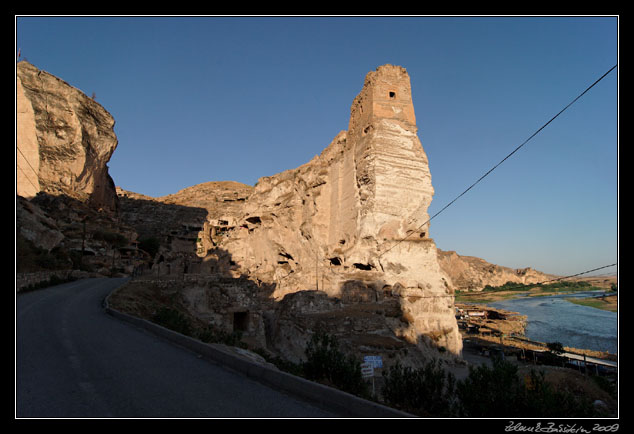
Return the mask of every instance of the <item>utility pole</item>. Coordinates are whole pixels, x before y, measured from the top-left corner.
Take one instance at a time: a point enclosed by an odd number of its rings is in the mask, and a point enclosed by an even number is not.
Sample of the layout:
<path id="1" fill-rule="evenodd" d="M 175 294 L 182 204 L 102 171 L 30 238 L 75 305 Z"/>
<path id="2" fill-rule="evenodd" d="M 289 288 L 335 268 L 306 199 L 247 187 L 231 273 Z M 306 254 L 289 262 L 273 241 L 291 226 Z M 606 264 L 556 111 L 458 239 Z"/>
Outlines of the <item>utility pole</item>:
<path id="1" fill-rule="evenodd" d="M 82 247 L 80 261 L 80 267 L 83 267 L 85 251 L 86 230 L 86 224 L 87 216 L 85 216 L 83 220 L 83 224 L 82 243 Z"/>
<path id="2" fill-rule="evenodd" d="M 316 250 L 315 258 L 316 262 L 315 262 L 316 280 L 316 288 L 317 292 L 319 290 L 318 273 L 318 253 Z"/>
<path id="3" fill-rule="evenodd" d="M 114 245 L 112 247 L 113 251 L 112 260 L 111 273 L 114 278 L 115 268 L 115 255 L 116 249 Z"/>

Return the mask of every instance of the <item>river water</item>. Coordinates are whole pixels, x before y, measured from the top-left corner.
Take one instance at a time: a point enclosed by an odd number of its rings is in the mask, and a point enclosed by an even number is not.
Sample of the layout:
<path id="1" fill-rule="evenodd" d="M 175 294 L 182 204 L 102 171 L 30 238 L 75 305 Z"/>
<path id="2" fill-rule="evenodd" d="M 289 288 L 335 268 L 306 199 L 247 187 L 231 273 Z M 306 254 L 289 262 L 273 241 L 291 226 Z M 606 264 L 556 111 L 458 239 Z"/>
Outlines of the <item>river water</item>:
<path id="1" fill-rule="evenodd" d="M 575 304 L 565 300 L 566 298 L 589 297 L 602 293 L 593 291 L 571 294 L 537 297 L 524 297 L 496 302 L 487 304 L 492 307 L 520 313 L 527 316 L 527 325 L 525 335 L 529 339 L 545 343 L 559 342 L 566 346 L 579 349 L 586 349 L 602 351 L 607 351 L 615 355 L 618 351 L 618 334 L 617 313 Z"/>

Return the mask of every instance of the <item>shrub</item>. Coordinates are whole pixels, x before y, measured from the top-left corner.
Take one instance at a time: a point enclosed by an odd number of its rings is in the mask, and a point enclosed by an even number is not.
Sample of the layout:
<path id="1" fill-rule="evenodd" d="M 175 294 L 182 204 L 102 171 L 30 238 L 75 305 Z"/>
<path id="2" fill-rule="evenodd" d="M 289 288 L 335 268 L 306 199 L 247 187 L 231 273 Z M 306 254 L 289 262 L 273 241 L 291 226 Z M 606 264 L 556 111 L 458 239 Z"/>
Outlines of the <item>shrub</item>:
<path id="1" fill-rule="evenodd" d="M 337 338 L 321 332 L 314 334 L 311 340 L 308 344 L 305 352 L 307 360 L 302 365 L 302 370 L 307 379 L 315 381 L 324 382 L 347 392 L 361 396 L 369 396 L 368 389 L 361 372 L 361 364 L 359 360 L 352 356 L 348 356 L 340 351 Z"/>
<path id="2" fill-rule="evenodd" d="M 192 332 L 192 328 L 188 319 L 184 314 L 174 309 L 166 307 L 161 307 L 154 315 L 152 319 L 156 323 L 162 326 L 182 334 L 191 336 Z"/>
<path id="3" fill-rule="evenodd" d="M 417 369 L 402 366 L 398 363 L 390 367 L 388 373 L 384 376 L 385 382 L 382 392 L 386 403 L 400 408 L 411 413 L 423 416 L 450 417 L 453 413 L 455 394 L 455 377 L 450 373 L 446 373 L 441 364 L 438 360 L 431 360 L 426 363 L 424 367 Z"/>
<path id="4" fill-rule="evenodd" d="M 564 353 L 565 351 L 563 346 L 564 345 L 559 342 L 551 342 L 546 344 L 549 351 L 556 355 L 559 355 Z"/>
<path id="5" fill-rule="evenodd" d="M 493 359 L 493 368 L 483 364 L 475 368 L 470 368 L 468 377 L 462 381 L 458 383 L 456 390 L 459 403 L 458 412 L 460 416 L 469 417 L 502 417 L 519 416 L 520 406 L 518 400 L 523 387 L 517 374 L 517 367 L 500 359 Z"/>
<path id="6" fill-rule="evenodd" d="M 212 325 L 209 325 L 204 329 L 198 332 L 198 339 L 206 343 L 220 343 L 231 346 L 236 346 L 245 348 L 248 346 L 242 342 L 241 343 L 242 333 L 238 331 L 230 333 Z"/>
<path id="7" fill-rule="evenodd" d="M 483 365 L 470 369 L 469 377 L 458 383 L 456 389 L 458 401 L 457 414 L 462 417 L 593 417 L 594 409 L 590 399 L 583 397 L 578 397 L 568 392 L 554 390 L 550 384 L 545 381 L 543 372 L 531 371 L 524 381 L 519 377 L 516 366 L 509 362 L 499 359 L 494 359 L 492 367 Z"/>

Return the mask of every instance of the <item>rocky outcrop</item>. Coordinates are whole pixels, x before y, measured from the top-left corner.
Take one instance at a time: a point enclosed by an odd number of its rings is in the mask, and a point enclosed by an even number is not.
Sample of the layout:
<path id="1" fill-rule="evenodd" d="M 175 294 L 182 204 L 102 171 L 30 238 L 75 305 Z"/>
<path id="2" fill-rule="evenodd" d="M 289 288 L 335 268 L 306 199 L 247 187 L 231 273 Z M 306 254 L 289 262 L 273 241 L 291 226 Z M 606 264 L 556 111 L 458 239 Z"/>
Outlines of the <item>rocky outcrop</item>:
<path id="1" fill-rule="evenodd" d="M 276 301 L 296 292 L 319 290 L 331 298 L 342 299 L 352 292 L 363 292 L 377 300 L 385 296 L 394 297 L 401 310 L 403 321 L 394 322 L 392 332 L 401 339 L 424 346 L 431 344 L 459 354 L 462 345 L 454 313 L 453 294 L 438 263 L 435 243 L 429 236 L 427 209 L 434 193 L 427 158 L 418 137 L 408 73 L 403 67 L 384 65 L 367 74 L 362 91 L 353 101 L 348 131 L 340 132 L 323 152 L 301 167 L 259 180 L 240 211 L 209 219 L 199 235 L 198 252 L 204 263 L 217 264 L 219 251 L 229 254 L 233 273 L 273 286 L 272 296 Z"/>
<path id="2" fill-rule="evenodd" d="M 41 189 L 39 181 L 39 167 L 40 163 L 38 138 L 36 134 L 35 117 L 32 105 L 25 94 L 19 75 L 16 79 L 16 153 L 16 184 L 17 194 L 26 198 L 33 198 Z"/>
<path id="3" fill-rule="evenodd" d="M 137 235 L 133 229 L 120 222 L 118 216 L 118 202 L 113 181 L 108 172 L 107 164 L 117 145 L 113 117 L 99 104 L 71 85 L 25 61 L 20 61 L 16 68 L 16 273 L 79 269 L 96 275 L 130 274 L 147 259 L 136 247 Z"/>
<path id="4" fill-rule="evenodd" d="M 530 284 L 542 282 L 556 278 L 557 276 L 546 274 L 533 269 L 529 267 L 516 269 L 492 264 L 480 258 L 469 256 L 463 256 L 458 254 L 454 251 L 444 251 L 437 249 L 439 263 L 443 272 L 447 275 L 449 284 L 456 290 L 463 291 L 479 291 L 488 285 L 494 287 L 503 285 L 509 282 L 521 284 Z"/>
<path id="5" fill-rule="evenodd" d="M 16 65 L 17 145 L 17 194 L 29 198 L 41 191 L 53 195 L 64 195 L 90 203 L 93 207 L 116 210 L 117 200 L 114 184 L 108 172 L 107 164 L 117 145 L 117 139 L 113 129 L 115 120 L 102 106 L 79 90 L 60 79 L 24 61 Z"/>
<path id="6" fill-rule="evenodd" d="M 56 247 L 66 238 L 60 229 L 56 220 L 50 216 L 38 206 L 22 197 L 18 196 L 16 202 L 16 222 L 17 234 L 23 237 L 39 248 L 49 251 Z"/>
<path id="7" fill-rule="evenodd" d="M 160 245 L 154 258 L 156 275 L 192 273 L 200 273 L 202 260 L 196 256 L 196 241 L 205 221 L 227 215 L 239 215 L 245 201 L 254 187 L 237 182 L 227 181 L 225 182 L 209 182 L 186 188 L 176 193 L 160 197 L 152 197 L 128 191 L 116 186 L 119 203 L 119 214 L 123 222 L 135 228 L 141 241 L 154 240 Z M 207 273 L 211 270 L 207 265 Z"/>

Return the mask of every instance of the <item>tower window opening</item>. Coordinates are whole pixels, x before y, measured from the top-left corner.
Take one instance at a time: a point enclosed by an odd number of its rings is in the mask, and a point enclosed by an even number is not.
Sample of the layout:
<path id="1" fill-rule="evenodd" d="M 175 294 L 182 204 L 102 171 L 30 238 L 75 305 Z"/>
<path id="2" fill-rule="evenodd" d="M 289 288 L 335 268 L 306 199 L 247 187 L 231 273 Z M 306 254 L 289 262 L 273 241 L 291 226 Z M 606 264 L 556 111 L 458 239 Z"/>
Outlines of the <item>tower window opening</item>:
<path id="1" fill-rule="evenodd" d="M 390 91 L 389 93 L 389 97 L 390 99 L 394 99 L 396 95 L 397 94 L 393 91 Z"/>

